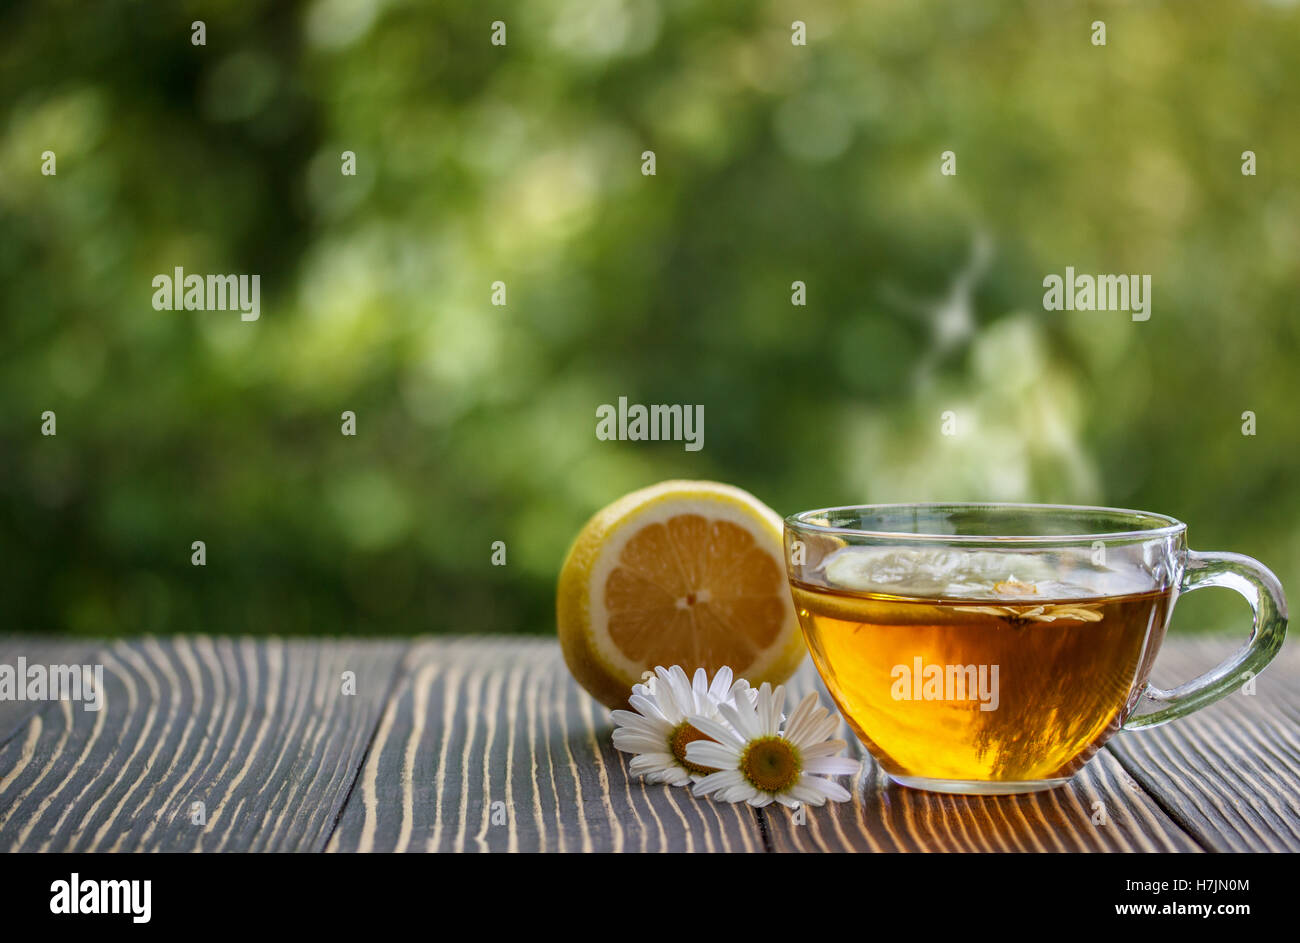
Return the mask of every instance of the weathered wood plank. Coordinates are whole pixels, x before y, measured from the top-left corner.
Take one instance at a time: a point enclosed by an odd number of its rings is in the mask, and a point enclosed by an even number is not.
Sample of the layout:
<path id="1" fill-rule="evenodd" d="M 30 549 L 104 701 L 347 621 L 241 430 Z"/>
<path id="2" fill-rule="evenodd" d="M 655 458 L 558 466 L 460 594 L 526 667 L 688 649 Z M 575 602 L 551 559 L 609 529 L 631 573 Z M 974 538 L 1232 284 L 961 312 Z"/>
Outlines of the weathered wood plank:
<path id="1" fill-rule="evenodd" d="M 627 776 L 625 755 L 612 749 L 610 715 L 572 681 L 554 641 L 462 639 L 423 642 L 409 654 L 400 688 L 386 710 L 366 763 L 329 846 L 330 851 L 763 851 L 763 845 L 753 810 L 693 798 L 687 790 L 647 784 Z"/>
<path id="2" fill-rule="evenodd" d="M 185 638 L 114 643 L 91 655 L 79 644 L 0 638 L 0 661 L 20 653 L 43 663 L 104 663 L 107 705 L 97 714 L 71 702 L 1 704 L 0 755 L 0 850 L 416 850 L 1097 850 L 1298 849 L 1300 829 L 1300 659 L 1290 649 L 1259 679 L 1256 697 L 1238 696 L 1160 729 L 1119 735 L 1068 787 L 1029 797 L 941 797 L 894 786 L 864 757 L 851 803 L 806 810 L 801 824 L 786 810 L 755 811 L 694 798 L 685 790 L 643 784 L 626 776 L 626 758 L 610 747 L 608 713 L 571 682 L 554 642 L 477 639 L 431 641 L 418 644 Z M 1223 658 L 1226 644 L 1176 641 L 1162 653 L 1155 680 L 1163 685 L 1183 680 Z M 791 685 L 793 698 L 814 684 L 830 702 L 809 664 Z M 357 672 L 357 695 L 341 695 L 343 671 Z M 206 803 L 206 826 L 190 824 L 191 802 Z M 1092 825 L 1097 808 L 1106 810 L 1107 825 Z M 846 726 L 841 734 L 862 755 Z"/>
<path id="3" fill-rule="evenodd" d="M 329 837 L 388 696 L 405 644 L 334 641 L 296 641 L 175 637 L 112 643 L 91 657 L 105 665 L 105 707 L 93 713 L 70 701 L 50 705 L 0 748 L 0 849 L 32 851 L 205 850 L 321 850 Z M 343 694 L 343 672 L 356 672 L 356 695 Z M 205 823 L 193 825 L 190 815 L 196 802 L 204 803 Z"/>
<path id="4" fill-rule="evenodd" d="M 27 664 L 53 665 L 89 664 L 91 655 L 99 645 L 83 640 L 27 636 L 0 635 L 0 664 L 18 668 L 20 657 L 25 658 Z M 20 700 L 0 700 L 0 744 L 6 743 L 21 729 L 33 715 L 49 708 L 50 702 Z"/>
<path id="5" fill-rule="evenodd" d="M 1191 715 L 1153 729 L 1121 733 L 1107 745 L 1122 765 L 1169 813 L 1208 848 L 1219 851 L 1300 851 L 1300 650 L 1293 644 L 1286 646 L 1271 665 L 1255 679 L 1255 695 L 1238 692 Z M 1240 643 L 1206 638 L 1167 645 L 1160 655 L 1152 676 L 1156 684 L 1168 687 L 1188 680 L 1226 659 Z"/>
<path id="6" fill-rule="evenodd" d="M 1200 846 L 1149 797 L 1103 749 L 1067 786 L 1037 794 L 997 797 L 940 795 L 893 785 L 841 720 L 841 735 L 862 762 L 855 782 L 849 786 L 853 801 L 802 810 L 802 817 L 784 809 L 764 809 L 765 828 L 775 851 L 942 851 L 946 852 L 1198 851 Z M 795 700 L 811 688 L 819 691 L 823 703 L 833 704 L 812 665 L 807 662 L 788 687 Z"/>

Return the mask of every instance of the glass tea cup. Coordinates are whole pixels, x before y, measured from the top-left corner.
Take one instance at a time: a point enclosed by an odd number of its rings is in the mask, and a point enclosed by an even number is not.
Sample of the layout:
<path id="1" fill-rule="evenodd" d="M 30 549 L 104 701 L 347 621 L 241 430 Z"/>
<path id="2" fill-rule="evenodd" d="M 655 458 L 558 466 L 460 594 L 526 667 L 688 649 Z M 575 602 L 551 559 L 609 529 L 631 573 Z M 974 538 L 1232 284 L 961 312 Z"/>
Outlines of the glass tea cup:
<path id="1" fill-rule="evenodd" d="M 1281 647 L 1288 619 L 1279 580 L 1261 563 L 1239 554 L 1189 551 L 1185 524 L 1164 515 L 1108 508 L 1015 504 L 893 504 L 823 509 L 796 514 L 785 520 L 786 560 L 794 604 L 817 668 L 845 718 L 886 773 L 900 784 L 933 791 L 978 794 L 1028 793 L 1065 784 L 1117 730 L 1160 725 L 1224 697 L 1262 669 Z M 1178 594 L 1207 586 L 1231 587 L 1248 600 L 1255 618 L 1250 640 L 1237 654 L 1204 675 L 1168 691 L 1147 681 Z"/>

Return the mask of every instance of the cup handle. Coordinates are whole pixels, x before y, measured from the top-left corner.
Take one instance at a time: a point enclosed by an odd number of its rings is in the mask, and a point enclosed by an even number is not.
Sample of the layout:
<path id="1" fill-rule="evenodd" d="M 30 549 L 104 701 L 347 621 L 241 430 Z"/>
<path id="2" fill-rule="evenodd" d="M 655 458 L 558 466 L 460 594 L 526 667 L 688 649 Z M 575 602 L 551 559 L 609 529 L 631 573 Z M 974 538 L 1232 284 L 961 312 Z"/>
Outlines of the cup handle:
<path id="1" fill-rule="evenodd" d="M 1199 553 L 1189 551 L 1180 590 L 1186 592 L 1209 586 L 1232 588 L 1246 599 L 1252 609 L 1253 625 L 1249 640 L 1234 656 L 1210 671 L 1171 690 L 1163 690 L 1148 684 L 1122 727 L 1127 730 L 1156 726 L 1185 715 L 1224 697 L 1263 669 L 1273 658 L 1282 645 L 1288 621 L 1287 605 L 1280 581 L 1267 567 L 1250 557 L 1232 553 Z"/>

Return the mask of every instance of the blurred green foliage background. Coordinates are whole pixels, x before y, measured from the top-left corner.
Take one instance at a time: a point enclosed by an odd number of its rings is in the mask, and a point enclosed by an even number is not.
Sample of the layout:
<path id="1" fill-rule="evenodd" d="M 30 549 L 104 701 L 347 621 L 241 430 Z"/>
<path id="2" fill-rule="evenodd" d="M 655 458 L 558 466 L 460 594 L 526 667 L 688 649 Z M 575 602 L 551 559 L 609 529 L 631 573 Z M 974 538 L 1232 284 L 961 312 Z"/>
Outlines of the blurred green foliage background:
<path id="1" fill-rule="evenodd" d="M 668 477 L 720 478 L 751 490 L 779 511 L 869 501 L 1011 499 L 1138 506 L 1188 520 L 1193 547 L 1255 554 L 1294 587 L 1300 567 L 1297 425 L 1300 259 L 1300 10 L 1294 3 L 1007 3 L 660 0 L 129 2 L 49 2 L 0 12 L 0 574 L 7 630 L 102 634 L 185 631 L 275 633 L 551 632 L 554 579 L 568 543 L 590 513 L 628 490 Z M 623 395 L 633 402 L 704 404 L 706 447 L 597 441 L 595 407 Z M 1043 276 L 1077 271 L 1152 275 L 1152 317 L 1042 310 Z M 153 311 L 151 279 L 178 266 L 192 273 L 260 273 L 263 314 Z M 1218 612 L 1192 608 L 1181 623 L 1222 624 Z M 207 542 L 207 567 L 190 566 L 191 541 Z M 356 411 L 358 436 L 340 435 L 341 411 Z M 57 437 L 40 435 L 42 411 L 57 412 Z M 491 566 L 492 541 L 506 541 L 508 566 Z M 40 175 L 42 151 L 57 152 L 57 176 Z M 807 23 L 808 46 L 791 45 L 792 21 Z M 1258 176 L 1241 175 L 1242 151 L 1257 153 Z M 807 306 L 791 306 L 792 281 L 807 283 Z M 507 46 L 488 42 L 495 19 L 507 23 Z M 944 150 L 957 153 L 957 176 L 939 174 Z M 958 414 L 958 436 L 940 435 L 945 410 Z M 344 149 L 357 154 L 357 176 L 339 173 Z M 206 21 L 207 46 L 190 44 L 194 19 Z M 507 306 L 490 305 L 495 280 L 508 284 Z M 1256 412 L 1257 436 L 1242 436 L 1243 411 Z M 1107 46 L 1091 44 L 1095 19 L 1106 21 Z M 1241 632 L 1244 608 L 1228 603 L 1225 618 Z M 640 173 L 645 149 L 656 151 L 657 175 Z"/>

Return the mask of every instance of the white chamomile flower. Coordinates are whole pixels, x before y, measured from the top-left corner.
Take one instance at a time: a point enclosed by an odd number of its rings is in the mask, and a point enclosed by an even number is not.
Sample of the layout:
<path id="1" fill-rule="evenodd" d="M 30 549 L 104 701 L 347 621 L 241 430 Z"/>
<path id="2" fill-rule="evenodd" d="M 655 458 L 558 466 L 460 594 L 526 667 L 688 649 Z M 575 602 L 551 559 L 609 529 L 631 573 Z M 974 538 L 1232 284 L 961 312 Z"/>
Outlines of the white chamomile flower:
<path id="1" fill-rule="evenodd" d="M 820 704 L 814 691 L 803 698 L 781 731 L 781 713 L 786 693 L 782 685 L 773 691 L 768 683 L 762 685 L 753 704 L 747 699 L 719 706 L 720 720 L 700 715 L 688 717 L 691 724 L 708 738 L 691 742 L 686 749 L 687 761 L 699 768 L 712 767 L 718 770 L 698 781 L 693 790 L 696 796 L 712 796 L 727 802 L 744 801 L 757 808 L 777 802 L 794 809 L 803 803 L 819 807 L 828 799 L 843 801 L 850 799 L 848 790 L 824 776 L 854 774 L 860 765 L 850 758 L 835 756 L 847 746 L 844 740 L 828 739 L 836 730 L 838 719 Z"/>
<path id="2" fill-rule="evenodd" d="M 700 716 L 716 721 L 720 718 L 719 707 L 743 702 L 748 708 L 756 694 L 744 679 L 733 682 L 733 671 L 728 667 L 720 668 L 710 684 L 704 668 L 697 669 L 691 681 L 679 665 L 668 669 L 659 666 L 645 683 L 634 685 L 629 702 L 635 711 L 617 710 L 612 713 L 616 728 L 613 734 L 613 745 L 620 751 L 635 754 L 628 765 L 631 773 L 644 776 L 648 782 L 683 786 L 715 772 L 714 768 L 693 764 L 686 759 L 686 747 L 690 742 L 709 739 L 687 720 L 688 716 Z"/>

